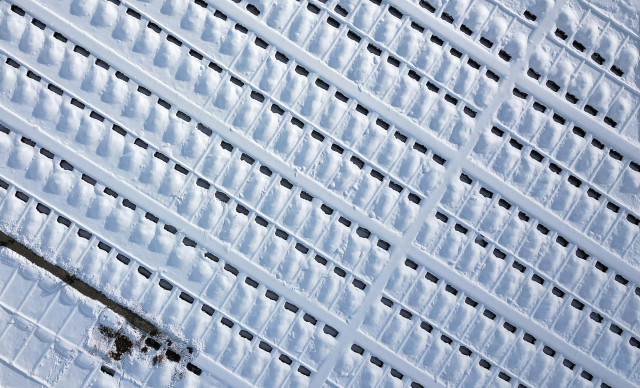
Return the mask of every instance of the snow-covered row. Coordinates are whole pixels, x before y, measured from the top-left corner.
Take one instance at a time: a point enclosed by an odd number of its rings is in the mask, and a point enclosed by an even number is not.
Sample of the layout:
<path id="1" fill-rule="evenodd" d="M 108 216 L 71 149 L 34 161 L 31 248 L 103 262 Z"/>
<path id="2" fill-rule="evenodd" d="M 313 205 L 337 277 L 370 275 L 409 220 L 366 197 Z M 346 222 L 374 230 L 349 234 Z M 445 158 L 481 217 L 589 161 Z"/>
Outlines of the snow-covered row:
<path id="1" fill-rule="evenodd" d="M 614 149 L 607 147 L 599 139 L 586 135 L 585 131 L 552 112 L 536 101 L 525 101 L 515 96 L 503 103 L 498 115 L 499 123 L 484 132 L 475 147 L 472 157 L 517 189 L 549 209 L 577 229 L 583 231 L 621 257 L 630 249 L 638 230 L 638 195 L 637 188 L 640 183 L 640 174 L 638 164 Z M 500 128 L 506 128 L 511 134 Z"/>
<path id="2" fill-rule="evenodd" d="M 70 286 L 5 247 L 0 252 L 0 317 L 3 330 L 0 336 L 0 368 L 2 372 L 0 383 L 7 387 L 74 387 L 87 386 L 108 388 L 117 386 L 128 387 L 156 387 L 163 383 L 171 382 L 173 374 L 182 374 L 180 378 L 173 378 L 175 387 L 227 386 L 185 359 L 181 362 L 164 360 L 152 371 L 152 356 L 164 354 L 170 348 L 158 344 L 157 348 L 143 353 L 138 350 L 135 356 L 130 349 L 115 358 L 126 358 L 121 362 L 105 354 L 111 351 L 117 352 L 114 336 L 103 336 L 103 332 L 120 333 L 132 344 L 142 343 L 146 336 L 138 330 L 126 324 L 123 318 L 108 310 L 104 305 L 80 294 Z"/>
<path id="3" fill-rule="evenodd" d="M 305 386 L 311 371 L 328 353 L 333 345 L 338 332 L 308 314 L 216 257 L 192 245 L 184 238 L 176 243 L 169 260 L 175 261 L 189 259 L 196 261 L 185 283 L 201 285 L 201 290 L 183 289 L 173 279 L 186 277 L 178 271 L 168 273 L 131 258 L 133 250 L 126 251 L 116 248 L 74 222 L 12 185 L 6 185 L 0 211 L 3 228 L 20 233 L 26 243 L 89 283 L 99 288 L 110 297 L 128 306 L 196 346 L 211 358 L 220 359 L 221 364 L 232 371 L 238 371 L 245 380 L 254 381 L 266 373 L 264 386 L 276 387 L 291 374 L 290 380 L 296 381 L 295 386 Z M 279 378 L 272 386 L 269 381 L 273 378 L 266 369 L 270 357 L 278 358 L 290 367 L 278 365 L 276 374 Z M 298 361 L 292 365 L 292 360 L 305 359 L 302 363 Z"/>
<path id="4" fill-rule="evenodd" d="M 462 52 L 445 40 L 404 15 L 395 8 L 368 1 L 357 4 L 342 4 L 348 8 L 358 9 L 352 14 L 336 2 L 314 4 L 309 2 L 289 2 L 274 4 L 267 2 L 251 1 L 246 4 L 242 2 L 235 3 L 241 7 L 245 6 L 251 11 L 253 7 L 260 12 L 257 17 L 311 54 L 323 60 L 326 64 L 379 98 L 384 98 L 393 83 L 409 84 L 395 73 L 403 73 L 405 68 L 409 69 L 408 77 L 418 80 L 426 76 L 431 88 L 444 88 L 451 97 L 465 101 L 468 114 L 472 116 L 489 104 L 497 87 L 499 76 L 473 58 L 472 54 Z M 338 49 L 344 53 L 349 39 L 353 41 L 351 50 L 356 54 L 338 56 Z M 401 108 L 404 104 L 398 105 L 393 96 L 389 103 L 396 108 Z M 417 118 L 415 105 L 409 113 L 410 117 Z M 428 110 L 428 104 L 421 104 L 419 109 Z"/>
<path id="5" fill-rule="evenodd" d="M 432 216 L 425 225 L 416 242 L 423 250 L 430 252 L 444 263 L 525 314 L 605 364 L 615 364 L 620 373 L 624 375 L 634 368 L 629 363 L 629 356 L 634 361 L 640 354 L 640 350 L 620 354 L 622 359 L 615 361 L 615 344 L 630 342 L 635 347 L 636 341 L 631 339 L 637 331 L 639 298 L 637 288 L 624 276 L 616 273 L 561 236 L 517 209 L 479 184 L 469 185 L 469 191 L 474 193 L 463 205 L 452 205 L 447 199 L 451 192 L 445 195 L 444 204 L 446 208 Z M 617 333 L 617 343 L 608 337 Z M 486 214 L 479 219 L 473 215 Z M 485 208 L 481 214 L 475 211 Z M 466 175 L 463 180 L 470 183 Z M 470 232 L 470 228 L 479 230 Z"/>
<path id="6" fill-rule="evenodd" d="M 582 1 L 573 0 L 566 3 L 556 19 L 555 28 L 547 33 L 547 40 L 563 46 L 573 57 L 581 57 L 585 59 L 583 67 L 587 66 L 594 69 L 600 73 L 606 73 L 609 79 L 613 79 L 616 84 L 620 79 L 636 92 L 640 87 L 640 79 L 636 73 L 635 68 L 639 59 L 640 39 L 637 32 L 633 32 L 619 25 L 614 21 L 601 15 L 589 4 Z M 586 74 L 580 78 L 594 82 L 595 78 L 588 78 Z M 589 85 L 589 83 L 581 82 L 575 84 Z M 551 56 L 551 62 L 556 61 Z"/>
<path id="7" fill-rule="evenodd" d="M 478 45 L 478 49 L 486 49 L 506 62 L 524 57 L 529 36 L 538 23 L 554 6 L 554 0 L 537 0 L 500 2 L 487 0 L 470 1 L 466 0 L 414 0 L 420 7 L 449 24 L 452 28 L 460 31 Z"/>
<path id="8" fill-rule="evenodd" d="M 588 133 L 569 118 L 568 119 L 516 88 L 512 91 L 515 94 L 503 103 L 494 122 L 497 129 L 492 129 L 491 134 L 505 139 L 497 142 L 508 141 L 512 135 L 519 144 L 526 145 L 538 154 L 531 155 L 532 159 L 545 165 L 544 158 L 552 157 L 552 163 L 571 170 L 574 174 L 592 183 L 597 190 L 605 192 L 634 209 L 638 208 L 638 198 L 636 190 L 640 177 L 638 163 L 629 155 L 608 144 L 607 140 Z M 485 132 L 482 141 L 476 145 L 476 157 L 483 163 L 490 163 L 497 146 L 496 139 Z M 512 166 L 513 160 L 507 157 L 498 159 L 505 163 L 495 170 L 502 177 Z M 518 185 L 532 178 L 528 175 L 534 172 L 535 168 L 527 167 L 526 178 L 522 174 L 514 184 Z M 507 136 L 499 136 L 505 130 L 511 133 Z M 521 153 L 526 153 L 529 149 L 520 149 Z"/>
<path id="9" fill-rule="evenodd" d="M 206 174 L 198 174 L 174 161 L 164 154 L 165 150 L 152 148 L 148 143 L 130 134 L 98 113 L 83 108 L 84 104 L 64 94 L 58 101 L 63 110 L 57 125 L 67 129 L 54 131 L 50 134 L 64 142 L 70 142 L 89 158 L 100 158 L 116 175 L 174 211 L 185 221 L 192 221 L 205 230 L 214 230 L 219 239 L 229 244 L 237 244 L 239 251 L 248 257 L 253 257 L 269 271 L 278 271 L 279 254 L 300 245 L 297 250 L 303 255 L 316 246 L 316 252 L 367 279 L 374 279 L 388 258 L 389 243 L 377 238 L 364 228 L 357 226 L 334 210 L 293 186 L 288 180 L 277 177 L 267 166 L 259 166 L 252 157 L 238 150 L 223 140 L 216 138 L 209 156 L 199 169 Z M 298 282 L 295 276 L 299 264 L 295 264 L 283 279 L 294 284 Z M 192 137 L 203 136 L 201 125 L 191 125 Z M 33 108 L 23 102 L 16 112 L 27 114 Z M 44 89 L 42 98 L 46 99 L 56 95 L 49 89 Z M 45 132 L 50 132 L 51 123 L 45 119 L 41 126 Z M 373 205 L 383 209 L 389 204 L 380 199 Z M 26 82 L 40 85 L 36 81 L 21 74 Z M 50 169 L 40 173 L 41 179 L 46 179 Z M 186 121 L 176 117 L 176 127 Z M 85 139 L 96 134 L 103 138 Z M 336 268 L 339 273 L 345 273 L 344 269 Z M 298 236 L 299 244 L 291 236 Z M 226 209 L 236 209 L 226 213 Z"/>
<path id="10" fill-rule="evenodd" d="M 613 75 L 608 74 L 594 62 L 583 58 L 570 48 L 557 43 L 562 38 L 554 37 L 548 37 L 530 57 L 527 75 L 564 98 L 580 110 L 602 122 L 611 130 L 624 134 L 631 137 L 637 133 L 627 135 L 627 132 L 637 131 L 637 125 L 635 120 L 631 120 L 640 100 L 640 93 L 635 86 L 630 87 Z M 635 47 L 620 47 L 620 58 L 613 67 L 620 74 L 633 72 L 634 68 L 637 64 L 638 52 Z M 603 38 L 604 47 L 610 47 L 612 43 Z"/>
<path id="11" fill-rule="evenodd" d="M 331 372 L 328 380 L 324 386 L 329 388 L 348 387 L 378 386 L 392 388 L 398 388 L 402 387 L 413 388 L 423 388 L 423 385 L 406 377 L 393 366 L 376 356 L 375 351 L 370 351 L 357 344 L 354 343 L 342 354 L 334 369 Z"/>
<path id="12" fill-rule="evenodd" d="M 474 300 L 475 296 L 466 294 L 408 258 L 402 266 L 397 267 L 385 290 L 383 297 L 369 309 L 368 319 L 363 325 L 364 331 L 411 362 L 419 365 L 430 373 L 451 386 L 475 387 L 491 385 L 493 381 L 500 386 L 510 386 L 521 383 L 531 386 L 559 386 L 577 377 L 591 381 L 594 375 L 580 367 L 574 369 L 575 364 L 553 349 L 556 344 L 547 344 L 508 321 L 508 318 L 496 313 Z M 554 369 L 554 363 L 560 366 L 565 360 L 570 362 L 563 368 Z M 597 385 L 597 377 L 592 383 Z"/>
<path id="13" fill-rule="evenodd" d="M 179 51 L 184 59 L 174 61 L 175 82 L 170 82 L 187 97 L 204 105 L 208 99 L 213 113 L 260 146 L 302 170 L 313 179 L 339 193 L 349 188 L 349 184 L 358 180 L 358 170 L 373 171 L 377 179 L 393 184 L 394 190 L 401 189 L 403 184 L 413 187 L 404 199 L 419 203 L 421 195 L 427 196 L 431 188 L 429 171 L 445 161 L 438 155 L 422 169 L 419 162 L 434 156 L 425 147 L 398 131 L 356 102 L 331 88 L 321 79 L 314 78 L 306 69 L 293 63 L 277 51 L 260 47 L 264 41 L 247 39 L 244 52 L 254 50 L 269 51 L 266 61 L 266 69 L 256 71 L 274 82 L 280 99 L 285 94 L 291 98 L 296 112 L 281 109 L 288 106 L 281 100 L 265 100 L 264 90 L 247 86 L 239 72 L 227 72 L 214 62 L 205 67 L 201 55 L 187 48 L 166 41 L 162 47 Z M 190 112 L 186 107 L 176 106 L 172 100 L 165 101 L 152 94 L 150 85 L 138 85 L 124 73 L 111 68 L 106 62 L 91 55 L 68 39 L 64 44 L 49 35 L 48 39 L 56 45 L 68 46 L 68 57 L 43 68 L 41 59 L 32 62 L 36 71 L 47 72 L 54 81 L 66 88 L 70 84 L 79 84 L 88 101 L 116 117 L 130 128 L 142 127 L 146 131 L 140 135 L 177 148 L 173 153 L 186 164 L 195 163 L 207 148 L 206 139 L 196 131 L 189 137 L 190 128 L 172 128 L 174 110 Z M 463 143 L 474 120 L 463 114 L 458 123 L 456 117 L 439 118 L 438 130 Z M 374 191 L 370 183 L 365 183 L 365 193 L 344 193 L 344 197 L 359 196 L 357 206 L 363 207 Z M 288 74 L 280 79 L 268 74 L 269 62 Z M 76 60 L 80 61 L 73 76 L 65 76 L 63 69 Z M 183 80 L 184 71 L 194 65 L 195 73 Z M 158 70 L 158 63 L 154 59 L 148 68 Z M 137 20 L 120 7 L 123 11 L 123 18 Z M 305 89 L 299 98 L 290 94 Z M 32 25 L 25 34 L 38 29 Z M 345 184 L 335 183 L 336 178 Z M 447 106 L 455 106 L 443 101 Z"/>

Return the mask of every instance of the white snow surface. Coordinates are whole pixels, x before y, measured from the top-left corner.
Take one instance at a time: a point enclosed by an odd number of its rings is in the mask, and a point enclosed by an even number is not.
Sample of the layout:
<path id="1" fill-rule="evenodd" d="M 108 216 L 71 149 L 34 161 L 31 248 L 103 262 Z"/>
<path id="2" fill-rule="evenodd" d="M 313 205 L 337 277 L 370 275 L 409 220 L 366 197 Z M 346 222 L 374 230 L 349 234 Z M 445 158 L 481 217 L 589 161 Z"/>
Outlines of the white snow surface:
<path id="1" fill-rule="evenodd" d="M 138 350 L 117 361 L 106 357 L 94 326 L 106 315 L 119 328 L 129 326 L 103 306 L 89 302 L 3 249 L 0 273 L 0 374 L 3 386 L 128 387 L 514 387 L 630 387 L 640 385 L 640 42 L 636 18 L 620 15 L 633 1 L 620 0 L 610 7 L 582 0 L 233 0 L 9 0 L 0 4 L 0 229 L 194 349 L 190 361 L 202 374 L 166 360 L 156 365 Z M 31 311 L 39 306 L 60 315 L 49 319 Z M 143 334 L 127 329 L 133 343 Z"/>

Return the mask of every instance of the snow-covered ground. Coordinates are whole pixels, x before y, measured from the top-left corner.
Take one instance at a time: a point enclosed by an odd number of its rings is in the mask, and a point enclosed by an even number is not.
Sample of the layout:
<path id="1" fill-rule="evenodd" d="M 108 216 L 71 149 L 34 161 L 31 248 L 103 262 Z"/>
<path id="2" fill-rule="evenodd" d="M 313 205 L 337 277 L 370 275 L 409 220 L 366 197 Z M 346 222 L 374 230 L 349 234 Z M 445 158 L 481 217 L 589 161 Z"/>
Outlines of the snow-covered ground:
<path id="1" fill-rule="evenodd" d="M 637 19 L 620 11 L 634 6 L 618 0 L 615 7 L 581 0 L 327 0 L 323 1 L 265 0 L 13 0 L 0 2 L 0 228 L 30 249 L 156 325 L 164 334 L 194 350 L 187 362 L 152 365 L 136 349 L 120 360 L 111 359 L 92 329 L 78 330 L 74 350 L 91 353 L 80 360 L 79 372 L 50 374 L 20 366 L 18 356 L 0 355 L 3 376 L 49 386 L 129 386 L 338 387 L 628 387 L 640 385 L 640 76 Z M 46 328 L 57 339 L 65 334 L 34 318 L 7 318 L 4 331 Z M 25 287 L 8 281 L 0 292 L 18 300 Z M 138 345 L 145 334 L 119 330 Z M 16 317 L 23 315 L 0 297 L 0 305 Z M 14 264 L 0 271 L 0 278 L 14 276 Z M 62 385 L 61 375 L 76 379 Z"/>

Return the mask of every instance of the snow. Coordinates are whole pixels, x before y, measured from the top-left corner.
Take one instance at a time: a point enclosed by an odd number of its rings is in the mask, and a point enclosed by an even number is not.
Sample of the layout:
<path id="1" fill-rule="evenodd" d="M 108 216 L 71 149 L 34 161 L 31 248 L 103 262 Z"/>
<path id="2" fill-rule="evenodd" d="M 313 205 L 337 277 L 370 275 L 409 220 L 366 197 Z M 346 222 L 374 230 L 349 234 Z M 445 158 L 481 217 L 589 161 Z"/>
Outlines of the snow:
<path id="1" fill-rule="evenodd" d="M 107 348 L 89 327 L 97 322 L 140 338 L 144 337 L 104 307 L 68 291 L 54 297 L 50 291 L 40 293 L 41 303 L 18 303 L 33 294 L 31 283 L 49 275 L 10 266 L 0 273 L 0 281 L 12 284 L 0 294 L 2 344 L 0 364 L 5 385 L 125 386 L 394 387 L 461 386 L 637 386 L 639 304 L 638 185 L 638 36 L 587 2 L 513 1 L 348 1 L 321 3 L 251 0 L 234 2 L 65 0 L 61 2 L 18 0 L 0 6 L 0 71 L 0 229 L 157 326 L 164 334 L 194 351 L 178 364 L 166 359 L 154 366 L 140 348 L 108 365 L 114 376 L 100 370 Z M 42 290 L 53 290 L 52 282 L 38 280 Z M 69 355 L 41 358 L 36 352 Z M 64 338 L 47 350 L 52 337 Z M 191 373 L 187 361 L 203 373 Z"/>

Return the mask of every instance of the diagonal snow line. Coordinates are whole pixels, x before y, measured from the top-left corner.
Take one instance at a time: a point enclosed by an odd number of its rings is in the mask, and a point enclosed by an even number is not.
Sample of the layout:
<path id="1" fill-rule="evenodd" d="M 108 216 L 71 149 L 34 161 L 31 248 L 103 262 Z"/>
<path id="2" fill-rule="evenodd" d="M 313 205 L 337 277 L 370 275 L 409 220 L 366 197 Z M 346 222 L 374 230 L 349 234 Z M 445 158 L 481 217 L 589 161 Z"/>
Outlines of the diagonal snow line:
<path id="1" fill-rule="evenodd" d="M 0 246 L 5 247 L 25 258 L 42 270 L 46 271 L 66 283 L 69 287 L 73 288 L 83 295 L 102 304 L 107 308 L 124 317 L 130 324 L 152 336 L 156 336 L 159 332 L 156 326 L 152 323 L 128 308 L 116 302 L 86 282 L 80 280 L 63 268 L 55 264 L 49 262 L 21 243 L 0 230 Z"/>
<path id="2" fill-rule="evenodd" d="M 343 198 L 332 192 L 310 177 L 301 173 L 297 169 L 274 157 L 271 153 L 232 129 L 229 125 L 224 123 L 211 113 L 179 94 L 143 70 L 93 38 L 88 34 L 31 0 L 16 0 L 16 4 L 21 4 L 33 14 L 57 30 L 74 37 L 77 42 L 92 48 L 93 52 L 99 57 L 107 58 L 117 68 L 126 69 L 127 73 L 135 80 L 146 87 L 153 85 L 150 90 L 161 98 L 179 104 L 182 110 L 197 121 L 211 125 L 211 129 L 240 148 L 290 181 L 295 182 L 311 195 L 320 199 L 329 206 L 337 210 L 351 220 L 361 225 L 366 225 L 367 229 L 381 238 L 390 241 L 397 240 L 398 234 L 390 230 L 380 222 L 371 218 L 366 214 L 345 201 Z M 119 121 L 107 116 L 115 122 Z M 447 152 L 452 153 L 451 148 Z"/>
<path id="3" fill-rule="evenodd" d="M 503 95 L 511 90 L 514 75 L 510 73 L 501 83 L 496 97 L 488 107 L 481 112 L 477 118 L 475 127 L 465 146 L 458 151 L 454 158 L 448 161 L 446 171 L 443 177 L 441 185 L 427 198 L 425 203 L 421 208 L 418 217 L 405 233 L 402 239 L 391 256 L 389 262 L 378 276 L 364 300 L 358 312 L 350 321 L 350 326 L 357 330 L 362 323 L 371 305 L 378 300 L 389 279 L 403 258 L 410 256 L 408 252 L 411 248 L 413 242 L 422 227 L 424 219 L 435 209 L 446 190 L 450 181 L 459 173 L 461 168 L 469 164 L 467 157 L 472 150 L 482 132 L 482 128 L 490 122 L 493 115 L 497 110 L 502 102 L 498 95 Z M 323 365 L 318 371 L 318 375 L 327 374 L 332 370 L 327 365 Z M 345 343 L 340 345 L 343 352 L 351 343 Z M 337 347 L 332 353 L 336 353 L 333 358 L 337 360 L 338 351 Z M 377 345 L 377 349 L 383 349 L 381 345 Z M 319 377 L 316 381 L 323 381 Z"/>
<path id="4" fill-rule="evenodd" d="M 444 278 L 468 295 L 472 295 L 482 301 L 488 308 L 498 312 L 515 325 L 524 329 L 536 338 L 540 339 L 551 347 L 565 356 L 596 375 L 616 387 L 629 387 L 634 386 L 623 377 L 570 344 L 563 339 L 506 303 L 462 275 L 439 260 L 431 257 L 413 245 L 409 250 L 411 257 L 416 259 L 421 264 Z"/>
<path id="5" fill-rule="evenodd" d="M 540 100 L 544 102 L 554 110 L 565 115 L 586 131 L 605 139 L 616 148 L 621 150 L 629 156 L 640 159 L 640 148 L 616 132 L 606 127 L 602 122 L 593 119 L 550 90 L 539 84 L 525 74 L 526 68 L 517 77 L 517 84 L 522 84 L 524 89 Z M 472 41 L 465 35 L 423 9 L 413 2 L 404 0 L 386 0 L 400 10 L 425 23 L 430 29 L 446 37 L 455 45 L 478 57 L 489 66 L 493 67 L 499 74 L 509 74 L 513 68 L 480 45 Z M 556 2 L 553 11 L 548 12 L 532 35 L 534 39 L 544 39 L 545 28 L 550 28 L 554 22 L 557 14 L 566 1 Z M 536 44 L 529 44 L 530 49 Z M 530 52 L 525 55 L 528 59 Z"/>
<path id="6" fill-rule="evenodd" d="M 510 72 L 509 65 L 500 59 L 483 46 L 474 42 L 468 37 L 461 32 L 451 27 L 451 25 L 431 14 L 411 0 L 384 0 L 396 8 L 403 13 L 409 15 L 418 21 L 420 21 L 436 34 L 445 37 L 451 44 L 460 48 L 478 58 L 495 72 L 500 75 L 505 75 Z"/>
<path id="7" fill-rule="evenodd" d="M 614 148 L 635 159 L 640 161 L 640 147 L 621 134 L 607 126 L 601 121 L 595 119 L 583 112 L 567 101 L 561 98 L 555 93 L 549 89 L 539 84 L 529 77 L 523 75 L 518 81 L 522 90 L 528 92 L 545 105 L 552 108 L 557 113 L 571 121 L 577 126 L 610 144 Z"/>
<path id="8" fill-rule="evenodd" d="M 163 218 L 204 246 L 213 253 L 230 261 L 240 269 L 289 301 L 333 327 L 340 332 L 340 339 L 348 337 L 359 343 L 370 343 L 375 344 L 375 342 L 356 330 L 340 319 L 320 306 L 318 302 L 307 299 L 303 294 L 293 293 L 290 287 L 274 279 L 273 276 L 257 265 L 238 254 L 210 240 L 205 233 L 178 216 L 167 212 L 163 206 L 115 177 L 84 157 L 72 151 L 68 146 L 61 144 L 44 132 L 34 127 L 0 105 L 0 110 L 4 122 L 40 144 L 47 144 L 47 148 L 56 155 L 65 155 L 65 159 L 73 165 L 83 166 L 83 171 L 89 173 L 99 181 L 113 187 L 119 182 L 118 189 L 122 196 L 131 200 L 136 203 L 144 203 L 145 209 L 155 214 L 163 214 Z M 418 381 L 425 381 L 424 372 L 391 352 L 386 351 L 385 360 L 393 364 L 405 374 Z M 127 249 L 122 249 L 119 245 L 101 235 L 101 240 L 125 253 Z M 208 366 L 217 364 L 205 355 L 197 359 Z M 162 271 L 163 277 L 180 288 L 190 290 L 174 280 Z M 48 202 L 47 206 L 61 214 L 67 214 Z M 245 387 L 243 379 L 241 384 L 236 386 Z M 219 366 L 221 370 L 232 373 Z M 30 196 L 38 197 L 29 192 Z M 90 231 L 94 228 L 85 228 Z"/>
<path id="9" fill-rule="evenodd" d="M 614 253 L 588 237 L 582 232 L 568 224 L 559 217 L 538 203 L 532 200 L 513 187 L 507 184 L 497 176 L 474 163 L 469 162 L 464 169 L 490 187 L 494 188 L 498 192 L 514 204 L 528 213 L 533 215 L 542 223 L 546 225 L 551 225 L 558 233 L 589 253 L 600 258 L 603 263 L 621 273 L 632 278 L 635 282 L 640 282 L 640 270 L 630 264 Z"/>
<path id="10" fill-rule="evenodd" d="M 325 64 L 316 57 L 289 40 L 285 39 L 274 30 L 267 26 L 264 22 L 257 19 L 250 13 L 230 2 L 222 0 L 209 0 L 211 4 L 236 20 L 245 20 L 249 18 L 255 21 L 249 28 L 268 43 L 278 47 L 279 51 L 289 55 L 306 68 L 316 73 L 323 79 L 336 86 L 338 91 L 353 98 L 369 109 L 375 111 L 381 117 L 394 125 L 434 151 L 447 159 L 452 158 L 457 151 L 433 134 L 430 130 L 423 128 L 403 114 L 397 111 L 384 102 L 379 100 L 371 94 L 360 89 L 358 85 Z"/>

